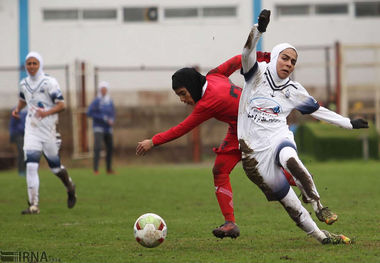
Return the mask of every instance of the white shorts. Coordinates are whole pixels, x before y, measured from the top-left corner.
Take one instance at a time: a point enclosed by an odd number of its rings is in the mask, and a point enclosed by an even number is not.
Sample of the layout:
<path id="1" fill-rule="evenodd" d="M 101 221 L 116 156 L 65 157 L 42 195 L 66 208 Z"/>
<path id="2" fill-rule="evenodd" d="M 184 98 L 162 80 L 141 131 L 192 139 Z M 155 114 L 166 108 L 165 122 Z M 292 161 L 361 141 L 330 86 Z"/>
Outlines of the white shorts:
<path id="1" fill-rule="evenodd" d="M 276 145 L 276 144 L 268 149 L 263 151 L 258 152 L 246 153 L 242 152 L 243 167 L 245 168 L 247 175 L 254 183 L 258 185 L 260 189 L 264 192 L 268 201 L 280 200 L 285 197 L 289 190 L 290 186 L 278 162 L 276 161 L 278 152 L 282 145 L 283 142 Z M 252 172 L 252 169 L 246 169 L 246 167 L 252 164 L 254 159 L 258 162 L 256 166 L 257 170 L 256 172 Z M 287 147 L 291 144 L 296 145 L 289 141 L 285 141 Z"/>
<path id="2" fill-rule="evenodd" d="M 27 153 L 27 151 L 36 151 L 43 152 L 46 157 L 51 158 L 58 156 L 59 148 L 58 144 L 57 143 L 57 138 L 53 137 L 49 138 L 48 140 L 46 139 L 42 139 L 38 136 L 33 134 L 25 134 L 24 139 L 24 146 L 23 148 L 25 153 Z"/>

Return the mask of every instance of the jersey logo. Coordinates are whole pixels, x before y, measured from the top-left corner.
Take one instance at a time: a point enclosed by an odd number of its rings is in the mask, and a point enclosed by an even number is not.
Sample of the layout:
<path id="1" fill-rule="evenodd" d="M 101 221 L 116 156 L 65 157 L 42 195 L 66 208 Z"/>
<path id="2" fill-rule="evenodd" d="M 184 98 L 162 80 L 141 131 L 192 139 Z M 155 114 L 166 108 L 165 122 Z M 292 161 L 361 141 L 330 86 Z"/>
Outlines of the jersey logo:
<path id="1" fill-rule="evenodd" d="M 272 108 L 265 108 L 257 107 L 253 107 L 260 111 L 265 113 L 272 114 L 278 116 L 279 111 L 280 113 L 280 107 L 278 106 L 276 106 Z"/>
<path id="2" fill-rule="evenodd" d="M 257 97 L 250 100 L 251 109 L 252 109 L 257 112 L 260 112 L 272 115 L 278 116 L 278 115 L 281 111 L 281 107 L 275 100 L 263 97 Z"/>

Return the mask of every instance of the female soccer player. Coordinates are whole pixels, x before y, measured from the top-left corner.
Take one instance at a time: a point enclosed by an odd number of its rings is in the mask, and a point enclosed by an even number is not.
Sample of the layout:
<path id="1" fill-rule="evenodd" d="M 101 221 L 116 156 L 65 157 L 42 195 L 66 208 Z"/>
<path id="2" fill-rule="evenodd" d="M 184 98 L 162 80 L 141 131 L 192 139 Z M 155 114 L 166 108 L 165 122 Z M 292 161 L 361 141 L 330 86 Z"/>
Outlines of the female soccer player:
<path id="1" fill-rule="evenodd" d="M 213 234 L 217 237 L 221 238 L 228 237 L 235 238 L 240 235 L 240 231 L 238 227 L 235 223 L 233 204 L 233 195 L 229 177 L 230 173 L 235 166 L 241 159 L 237 138 L 237 119 L 238 105 L 241 92 L 241 88 L 234 85 L 228 78 L 232 73 L 241 68 L 241 56 L 239 55 L 232 58 L 210 71 L 204 76 L 198 72 L 193 68 L 183 68 L 174 73 L 172 77 L 172 87 L 174 91 L 179 97 L 181 101 L 194 107 L 193 111 L 185 120 L 176 126 L 164 132 L 156 134 L 152 139 L 147 139 L 137 143 L 136 155 L 143 155 L 155 146 L 166 143 L 182 136 L 208 119 L 215 118 L 229 125 L 226 137 L 221 145 L 213 151 L 217 154 L 213 168 L 214 182 L 216 190 L 216 195 L 220 208 L 225 219 L 225 223 L 213 230 Z M 260 61 L 269 59 L 269 53 L 258 53 L 258 57 Z"/>
<path id="2" fill-rule="evenodd" d="M 38 170 L 40 158 L 43 153 L 50 168 L 55 175 L 60 178 L 66 188 L 68 196 L 67 202 L 68 208 L 73 208 L 76 202 L 75 186 L 68 174 L 67 170 L 61 163 L 59 153 L 59 147 L 57 140 L 56 124 L 58 120 L 58 113 L 64 110 L 65 106 L 63 96 L 58 83 L 56 79 L 43 73 L 43 61 L 41 55 L 36 52 L 31 52 L 26 56 L 25 65 L 28 76 L 21 80 L 19 87 L 19 101 L 17 106 L 12 113 L 12 117 L 19 118 L 20 110 L 27 105 L 28 109 L 25 126 L 24 149 L 26 161 L 26 174 L 27 188 L 29 200 L 29 207 L 21 212 L 24 214 L 37 214 L 40 212 L 39 205 L 39 179 Z"/>
<path id="3" fill-rule="evenodd" d="M 352 120 L 341 116 L 319 105 L 317 101 L 310 95 L 300 83 L 292 81 L 289 77 L 295 67 L 298 56 L 297 50 L 292 46 L 286 43 L 275 46 L 271 52 L 271 58 L 269 63 L 257 61 L 255 51 L 257 42 L 268 25 L 270 17 L 270 11 L 264 10 L 260 13 L 258 25 L 253 26 L 243 50 L 242 57 L 242 71 L 245 81 L 239 105 L 238 122 L 238 137 L 242 154 L 243 167 L 249 179 L 255 183 L 264 193 L 269 201 L 279 201 L 284 207 L 290 216 L 300 228 L 323 244 L 330 243 L 350 243 L 350 239 L 342 235 L 336 235 L 324 230 L 320 230 L 300 201 L 282 173 L 281 167 L 291 174 L 297 186 L 301 191 L 305 201 L 311 204 L 319 220 L 331 224 L 337 220 L 337 215 L 331 212 L 327 207 L 323 207 L 312 177 L 299 158 L 297 154 L 293 133 L 288 129 L 286 118 L 294 108 L 304 114 L 310 114 L 314 117 L 347 129 L 368 128 L 368 123 L 362 119 Z"/>

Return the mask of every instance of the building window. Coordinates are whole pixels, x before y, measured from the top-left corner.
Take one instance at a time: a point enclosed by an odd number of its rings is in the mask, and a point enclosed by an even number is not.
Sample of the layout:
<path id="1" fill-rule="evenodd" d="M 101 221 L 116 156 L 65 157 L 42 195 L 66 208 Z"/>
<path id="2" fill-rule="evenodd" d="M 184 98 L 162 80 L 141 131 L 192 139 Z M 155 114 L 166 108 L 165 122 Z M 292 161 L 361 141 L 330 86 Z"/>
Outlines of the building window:
<path id="1" fill-rule="evenodd" d="M 83 19 L 116 19 L 117 17 L 117 10 L 115 9 L 84 9 L 83 12 Z"/>
<path id="2" fill-rule="evenodd" d="M 277 12 L 278 16 L 284 16 L 303 15 L 309 15 L 310 13 L 310 6 L 308 5 L 278 5 L 277 8 Z"/>
<path id="3" fill-rule="evenodd" d="M 337 14 L 348 14 L 348 4 L 317 4 L 315 7 L 315 13 L 318 14 L 322 15 Z"/>
<path id="4" fill-rule="evenodd" d="M 123 13 L 124 21 L 127 22 L 136 22 L 153 21 L 157 21 L 158 19 L 158 8 L 156 7 L 141 7 L 129 8 L 129 7 L 123 9 Z"/>
<path id="5" fill-rule="evenodd" d="M 204 7 L 203 10 L 203 16 L 206 17 L 236 17 L 237 15 L 237 11 L 236 7 Z"/>
<path id="6" fill-rule="evenodd" d="M 379 1 L 377 2 L 356 2 L 355 5 L 355 15 L 358 17 L 369 17 L 380 16 L 380 3 Z"/>
<path id="7" fill-rule="evenodd" d="M 43 19 L 46 20 L 78 20 L 79 18 L 79 13 L 77 9 L 45 9 L 47 10 L 43 10 Z"/>
<path id="8" fill-rule="evenodd" d="M 199 8 L 165 8 L 164 10 L 164 14 L 165 18 L 181 18 L 198 17 L 199 14 L 198 9 Z"/>

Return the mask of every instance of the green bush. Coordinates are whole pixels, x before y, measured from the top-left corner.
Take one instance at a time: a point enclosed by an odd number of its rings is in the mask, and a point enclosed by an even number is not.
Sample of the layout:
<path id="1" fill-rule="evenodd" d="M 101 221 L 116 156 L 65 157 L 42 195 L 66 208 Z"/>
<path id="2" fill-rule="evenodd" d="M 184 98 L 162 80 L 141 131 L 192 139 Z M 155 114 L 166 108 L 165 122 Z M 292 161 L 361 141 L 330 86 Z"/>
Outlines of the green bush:
<path id="1" fill-rule="evenodd" d="M 317 160 L 340 159 L 354 159 L 363 157 L 363 139 L 368 137 L 369 154 L 369 158 L 378 158 L 378 141 L 379 139 L 375 129 L 374 125 L 370 123 L 370 129 L 351 130 L 343 129 L 327 123 L 319 122 L 307 122 L 298 126 L 295 136 L 299 153 L 314 156 Z"/>

